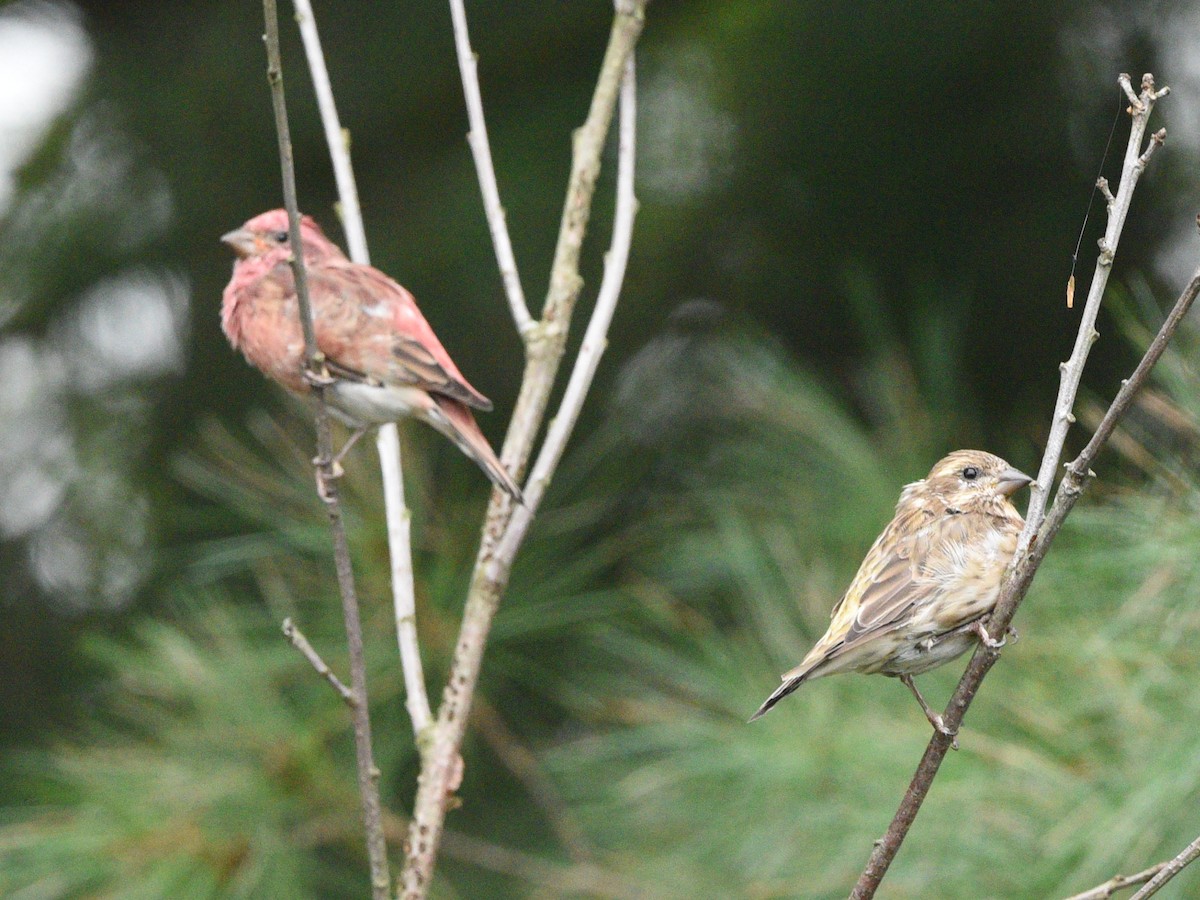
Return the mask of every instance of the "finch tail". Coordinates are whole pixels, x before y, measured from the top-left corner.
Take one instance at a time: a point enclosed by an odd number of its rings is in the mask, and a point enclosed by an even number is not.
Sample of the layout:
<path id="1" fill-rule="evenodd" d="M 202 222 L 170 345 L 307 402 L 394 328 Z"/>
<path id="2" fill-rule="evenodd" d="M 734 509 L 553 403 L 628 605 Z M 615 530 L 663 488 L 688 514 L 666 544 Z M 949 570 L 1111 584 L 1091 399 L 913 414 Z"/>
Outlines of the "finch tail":
<path id="1" fill-rule="evenodd" d="M 782 684 L 774 691 L 750 718 L 747 722 L 752 722 L 760 718 L 772 709 L 782 699 L 795 691 L 807 680 L 811 670 L 807 670 L 793 677 L 786 677 Z"/>
<path id="2" fill-rule="evenodd" d="M 518 503 L 524 504 L 522 492 L 507 470 L 495 454 L 467 406 L 457 400 L 442 395 L 430 394 L 441 414 L 444 421 L 428 420 L 448 437 L 471 459 L 478 465 L 495 485 L 506 492 Z"/>

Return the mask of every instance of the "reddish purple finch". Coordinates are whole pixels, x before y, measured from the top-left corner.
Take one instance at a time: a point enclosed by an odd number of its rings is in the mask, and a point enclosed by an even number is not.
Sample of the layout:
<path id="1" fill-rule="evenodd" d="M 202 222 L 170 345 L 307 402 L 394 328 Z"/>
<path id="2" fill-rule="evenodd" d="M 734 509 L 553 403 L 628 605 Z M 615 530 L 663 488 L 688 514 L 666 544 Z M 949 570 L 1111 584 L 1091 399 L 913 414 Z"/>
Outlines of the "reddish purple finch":
<path id="1" fill-rule="evenodd" d="M 423 421 L 454 442 L 500 488 L 520 501 L 521 491 L 493 451 L 475 421 L 470 409 L 490 410 L 493 404 L 465 380 L 406 289 L 374 267 L 351 262 L 309 216 L 302 216 L 300 231 L 317 344 L 331 377 L 324 393 L 332 411 L 355 430 L 350 444 L 369 427 L 409 416 Z M 287 212 L 281 209 L 262 213 L 221 238 L 239 256 L 223 295 L 221 318 L 223 331 L 235 349 L 240 349 L 248 362 L 292 392 L 303 395 L 311 390 L 306 374 L 305 352 L 293 272 Z"/>
<path id="2" fill-rule="evenodd" d="M 829 629 L 798 666 L 781 676 L 783 682 L 751 718 L 756 720 L 808 680 L 847 671 L 897 677 L 913 692 L 933 727 L 947 734 L 942 718 L 931 710 L 914 683 L 912 677 L 955 659 L 981 640 L 998 647 L 981 624 L 997 603 L 1002 576 L 1014 553 L 1024 521 L 1008 498 L 1032 480 L 997 456 L 981 451 L 958 450 L 938 462 L 925 479 L 905 486 L 893 518 L 873 544 L 846 593 L 832 611 Z"/>

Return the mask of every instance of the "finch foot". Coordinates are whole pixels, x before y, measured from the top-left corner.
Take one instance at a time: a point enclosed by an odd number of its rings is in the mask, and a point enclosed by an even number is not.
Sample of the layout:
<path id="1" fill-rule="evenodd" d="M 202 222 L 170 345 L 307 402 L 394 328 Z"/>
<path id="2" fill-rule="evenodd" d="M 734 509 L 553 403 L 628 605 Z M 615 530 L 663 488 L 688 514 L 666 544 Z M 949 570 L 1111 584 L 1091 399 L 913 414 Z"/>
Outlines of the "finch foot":
<path id="1" fill-rule="evenodd" d="M 344 470 L 336 458 L 332 460 L 327 460 L 321 457 L 317 457 L 312 460 L 315 470 L 315 475 L 318 495 L 324 503 L 331 504 L 334 500 L 332 489 L 332 482 L 344 475 Z"/>
<path id="2" fill-rule="evenodd" d="M 943 717 L 932 710 L 923 697 L 916 686 L 911 675 L 899 675 L 899 679 L 909 688 L 919 703 L 928 721 L 937 732 L 951 739 L 951 749 L 959 750 L 957 739 L 957 729 L 952 730 L 946 726 Z"/>
<path id="3" fill-rule="evenodd" d="M 322 361 L 319 369 L 313 369 L 305 367 L 302 373 L 303 380 L 311 387 L 329 387 L 338 380 L 332 376 Z"/>
<path id="4" fill-rule="evenodd" d="M 992 639 L 981 621 L 976 623 L 973 629 L 978 636 L 980 641 L 984 646 L 993 651 L 998 651 L 1006 645 L 1009 633 L 1016 635 L 1010 628 L 1004 636 L 998 640 Z"/>
<path id="5" fill-rule="evenodd" d="M 943 716 L 936 714 L 930 717 L 930 722 L 937 732 L 951 739 L 951 749 L 956 751 L 960 749 L 957 739 L 957 730 L 951 730 L 945 725 Z"/>

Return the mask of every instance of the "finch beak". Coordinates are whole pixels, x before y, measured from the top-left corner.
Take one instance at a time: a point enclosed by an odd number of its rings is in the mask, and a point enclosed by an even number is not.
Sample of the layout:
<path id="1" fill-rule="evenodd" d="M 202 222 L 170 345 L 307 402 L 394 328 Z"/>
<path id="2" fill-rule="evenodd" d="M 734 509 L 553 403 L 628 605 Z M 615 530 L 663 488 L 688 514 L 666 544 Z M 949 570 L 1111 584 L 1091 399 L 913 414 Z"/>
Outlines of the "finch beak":
<path id="1" fill-rule="evenodd" d="M 1014 468 L 1010 467 L 999 474 L 997 484 L 997 491 L 1004 496 L 1010 496 L 1033 481 L 1031 477 Z"/>
<path id="2" fill-rule="evenodd" d="M 255 254 L 258 248 L 257 238 L 250 232 L 245 229 L 237 229 L 223 235 L 220 240 L 234 251 L 238 257 L 245 258 Z"/>

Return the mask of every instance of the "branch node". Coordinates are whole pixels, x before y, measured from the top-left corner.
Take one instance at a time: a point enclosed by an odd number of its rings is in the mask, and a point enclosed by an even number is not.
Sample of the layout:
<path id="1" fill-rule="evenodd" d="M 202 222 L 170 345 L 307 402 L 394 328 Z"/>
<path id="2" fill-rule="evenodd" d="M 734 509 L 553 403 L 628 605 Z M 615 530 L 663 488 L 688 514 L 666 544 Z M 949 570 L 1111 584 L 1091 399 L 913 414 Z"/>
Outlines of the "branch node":
<path id="1" fill-rule="evenodd" d="M 1161 128 L 1152 135 L 1148 144 L 1145 150 L 1139 158 L 1137 165 L 1139 169 L 1144 169 L 1148 161 L 1153 154 L 1165 141 L 1167 132 L 1165 128 Z"/>
<path id="2" fill-rule="evenodd" d="M 400 894 L 413 900 L 427 896 L 448 809 L 459 801 L 452 794 L 462 776 L 461 746 L 489 632 L 517 554 L 541 498 L 543 483 L 556 467 L 593 378 L 606 331 L 619 295 L 632 228 L 635 97 L 633 50 L 641 31 L 641 10 L 646 0 L 621 0 L 640 14 L 615 16 L 584 128 L 575 132 L 570 175 L 541 322 L 517 325 L 526 342 L 526 370 L 500 458 L 516 473 L 529 461 L 565 350 L 567 332 L 580 287 L 579 257 L 588 223 L 604 143 L 619 97 L 621 112 L 616 204 L 613 219 L 612 246 L 626 245 L 625 251 L 610 253 L 585 337 L 559 406 L 559 414 L 543 441 L 522 506 L 514 506 L 507 497 L 494 492 L 476 559 L 456 647 L 430 747 L 423 754 Z M 457 45 L 461 47 L 466 25 L 461 0 L 451 0 Z"/>

